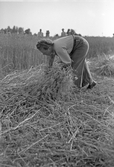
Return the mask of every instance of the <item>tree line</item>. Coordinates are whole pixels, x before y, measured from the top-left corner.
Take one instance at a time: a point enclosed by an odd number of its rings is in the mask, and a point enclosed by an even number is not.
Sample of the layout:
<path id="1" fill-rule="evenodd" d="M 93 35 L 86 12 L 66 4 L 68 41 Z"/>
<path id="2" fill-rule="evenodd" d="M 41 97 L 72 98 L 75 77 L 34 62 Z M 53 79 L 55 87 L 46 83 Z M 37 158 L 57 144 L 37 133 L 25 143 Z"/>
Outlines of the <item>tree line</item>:
<path id="1" fill-rule="evenodd" d="M 6 34 L 8 33 L 11 34 L 9 33 L 14 34 L 12 33 L 19 34 L 32 34 L 31 30 L 30 29 L 30 28 L 23 30 L 25 29 L 21 27 L 13 26 L 12 29 L 9 25 L 8 27 L 3 29 L 4 28 L 0 29 L 0 32 Z"/>

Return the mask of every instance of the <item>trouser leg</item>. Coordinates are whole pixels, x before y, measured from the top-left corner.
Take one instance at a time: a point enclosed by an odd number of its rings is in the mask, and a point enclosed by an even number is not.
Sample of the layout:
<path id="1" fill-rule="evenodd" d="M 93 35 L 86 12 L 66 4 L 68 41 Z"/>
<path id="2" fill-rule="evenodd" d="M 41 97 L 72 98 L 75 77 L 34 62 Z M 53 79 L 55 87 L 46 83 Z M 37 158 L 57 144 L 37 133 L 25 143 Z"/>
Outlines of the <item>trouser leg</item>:
<path id="1" fill-rule="evenodd" d="M 83 83 L 82 81 L 83 85 L 84 86 L 88 84 L 90 84 L 91 85 L 93 81 L 93 79 L 88 65 L 86 61 L 86 59 L 84 63 L 83 76 Z"/>
<path id="2" fill-rule="evenodd" d="M 80 87 L 78 88 L 82 87 L 83 75 L 83 68 L 84 70 L 83 66 L 84 67 L 83 63 L 84 65 L 84 61 L 85 60 L 81 61 L 77 68 L 76 68 L 75 64 L 76 66 L 75 62 L 73 68 L 73 72 L 74 84 L 78 86 L 76 87 Z"/>
<path id="3" fill-rule="evenodd" d="M 83 82 L 90 84 L 91 84 L 92 80 L 92 77 L 85 59 L 86 59 L 86 56 L 88 52 L 89 46 L 89 44 L 85 41 L 81 41 L 76 48 L 71 57 L 73 61 L 72 65 L 73 71 L 74 80 L 74 84 L 78 86 L 77 87 L 81 88 L 83 84 Z M 75 76 L 78 78 L 77 80 L 75 77 Z"/>

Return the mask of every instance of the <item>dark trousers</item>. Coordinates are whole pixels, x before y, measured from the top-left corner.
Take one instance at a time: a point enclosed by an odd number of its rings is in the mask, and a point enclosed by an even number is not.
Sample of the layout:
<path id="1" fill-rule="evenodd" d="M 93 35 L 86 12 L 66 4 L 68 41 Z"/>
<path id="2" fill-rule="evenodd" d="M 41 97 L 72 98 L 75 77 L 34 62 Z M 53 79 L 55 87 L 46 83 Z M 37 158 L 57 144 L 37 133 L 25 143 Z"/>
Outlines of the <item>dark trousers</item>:
<path id="1" fill-rule="evenodd" d="M 72 36 L 74 37 L 74 46 L 72 52 L 70 54 L 72 60 L 73 60 L 72 64 L 73 72 L 74 80 L 74 84 L 78 86 L 76 87 L 82 88 L 80 87 L 84 86 L 88 84 L 91 84 L 93 81 L 88 65 L 86 62 L 86 57 L 89 49 L 89 45 L 87 41 L 82 37 L 76 35 Z"/>

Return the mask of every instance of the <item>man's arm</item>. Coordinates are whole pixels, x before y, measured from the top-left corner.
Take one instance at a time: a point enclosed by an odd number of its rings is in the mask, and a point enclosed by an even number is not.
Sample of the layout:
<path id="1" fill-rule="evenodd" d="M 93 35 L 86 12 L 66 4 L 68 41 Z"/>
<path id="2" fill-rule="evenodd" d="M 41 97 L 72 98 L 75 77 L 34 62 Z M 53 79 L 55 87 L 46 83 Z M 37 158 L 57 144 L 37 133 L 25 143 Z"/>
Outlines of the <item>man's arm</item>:
<path id="1" fill-rule="evenodd" d="M 60 48 L 56 48 L 56 52 L 59 57 L 64 64 L 71 64 L 72 62 L 72 61 L 69 54 L 68 54 L 66 49 L 59 47 Z"/>
<path id="2" fill-rule="evenodd" d="M 53 65 L 54 60 L 55 56 L 54 54 L 50 56 L 47 56 L 47 62 L 48 68 L 51 68 Z"/>

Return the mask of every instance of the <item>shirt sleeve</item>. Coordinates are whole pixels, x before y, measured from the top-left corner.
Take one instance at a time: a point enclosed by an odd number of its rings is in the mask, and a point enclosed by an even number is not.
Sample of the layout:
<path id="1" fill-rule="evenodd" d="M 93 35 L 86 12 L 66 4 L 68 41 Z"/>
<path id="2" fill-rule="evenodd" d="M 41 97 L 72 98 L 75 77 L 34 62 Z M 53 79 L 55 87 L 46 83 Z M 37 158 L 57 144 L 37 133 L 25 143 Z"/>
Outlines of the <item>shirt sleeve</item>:
<path id="1" fill-rule="evenodd" d="M 68 54 L 66 49 L 60 47 L 60 48 L 56 50 L 56 54 L 58 55 L 62 62 L 64 62 L 66 64 L 70 64 L 71 63 L 71 59 L 69 55 L 70 54 Z"/>

